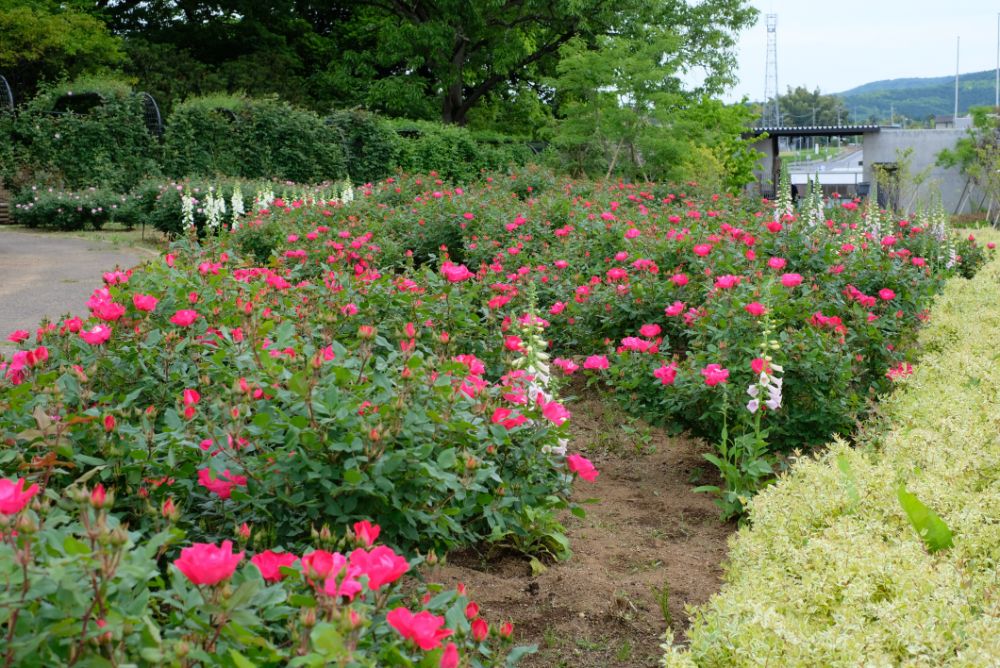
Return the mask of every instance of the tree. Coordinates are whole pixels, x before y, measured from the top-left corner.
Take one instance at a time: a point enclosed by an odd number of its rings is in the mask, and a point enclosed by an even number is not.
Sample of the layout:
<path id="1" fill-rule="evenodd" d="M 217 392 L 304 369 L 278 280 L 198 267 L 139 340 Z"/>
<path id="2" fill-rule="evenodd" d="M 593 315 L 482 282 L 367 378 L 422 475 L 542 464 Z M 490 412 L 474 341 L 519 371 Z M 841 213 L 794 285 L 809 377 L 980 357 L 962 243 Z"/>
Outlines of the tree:
<path id="1" fill-rule="evenodd" d="M 848 111 L 842 98 L 834 95 L 823 95 L 818 88 L 811 92 L 803 86 L 799 86 L 793 89 L 788 86 L 787 93 L 779 98 L 782 124 L 788 126 L 823 126 L 836 125 L 846 121 L 848 117 Z"/>
<path id="2" fill-rule="evenodd" d="M 576 37 L 560 50 L 556 76 L 552 78 L 558 121 L 551 140 L 565 158 L 564 165 L 576 173 L 637 179 L 664 179 L 685 180 L 714 173 L 722 186 L 733 187 L 750 176 L 749 147 L 738 138 L 751 113 L 744 105 L 726 106 L 710 98 L 732 80 L 734 33 L 751 23 L 756 13 L 743 7 L 742 3 L 709 0 L 696 7 L 658 6 L 636 16 L 613 35 L 605 35 L 591 41 Z M 686 73 L 699 68 L 706 74 L 700 86 L 685 87 Z"/>
<path id="3" fill-rule="evenodd" d="M 970 185 L 977 187 L 984 193 L 984 200 L 988 199 L 987 219 L 995 226 L 1000 225 L 1000 118 L 992 107 L 974 107 L 969 110 L 973 118 L 973 126 L 968 131 L 968 135 L 958 140 L 953 150 L 944 150 L 938 154 L 937 165 L 950 168 L 958 166 L 967 177 Z M 959 204 L 959 209 L 966 203 L 964 198 Z M 969 187 L 963 195 L 968 196 Z"/>
<path id="4" fill-rule="evenodd" d="M 693 6 L 685 0 L 299 0 L 262 3 L 256 0 L 100 0 L 95 10 L 128 44 L 140 38 L 149 44 L 165 44 L 185 58 L 204 63 L 220 73 L 228 90 L 243 88 L 249 93 L 270 92 L 317 109 L 331 106 L 361 106 L 391 115 L 440 120 L 461 125 L 493 117 L 522 124 L 552 105 L 552 91 L 543 82 L 555 73 L 562 47 L 575 38 L 596 49 L 608 38 L 635 35 L 648 23 L 669 26 L 676 40 L 670 58 L 696 55 L 692 63 L 704 69 L 706 82 L 713 88 L 731 77 L 734 41 L 718 38 L 748 24 L 753 13 L 743 0 L 710 0 Z M 148 46 L 128 49 L 133 58 L 129 72 L 154 77 L 164 85 L 175 83 L 174 68 Z M 510 110 L 517 110 L 521 117 L 512 120 Z M 675 70 L 687 65 L 672 61 Z"/>
<path id="5" fill-rule="evenodd" d="M 111 35 L 100 20 L 78 9 L 49 0 L 0 0 L 0 71 L 11 83 L 19 100 L 31 98 L 42 81 L 51 81 L 63 76 L 71 78 L 117 66 L 124 58 L 119 39 Z"/>

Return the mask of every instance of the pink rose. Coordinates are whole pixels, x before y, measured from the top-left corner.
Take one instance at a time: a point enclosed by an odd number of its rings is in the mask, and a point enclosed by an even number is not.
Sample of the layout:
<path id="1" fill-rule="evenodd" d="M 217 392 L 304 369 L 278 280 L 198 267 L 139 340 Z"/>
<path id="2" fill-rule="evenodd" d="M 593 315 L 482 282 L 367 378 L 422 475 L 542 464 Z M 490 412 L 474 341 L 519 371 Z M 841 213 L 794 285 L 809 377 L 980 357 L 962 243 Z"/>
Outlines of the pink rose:
<path id="1" fill-rule="evenodd" d="M 378 524 L 373 525 L 367 520 L 358 521 L 353 526 L 354 533 L 357 540 L 369 548 L 373 546 L 379 535 L 381 530 Z"/>
<path id="2" fill-rule="evenodd" d="M 571 454 L 566 457 L 567 465 L 570 471 L 580 476 L 581 478 L 590 482 L 594 482 L 599 474 L 589 459 L 577 454 Z"/>
<path id="3" fill-rule="evenodd" d="M 376 590 L 387 584 L 393 583 L 409 570 L 409 563 L 405 558 L 397 554 L 390 548 L 386 546 L 377 546 L 369 552 L 362 549 L 356 549 L 350 555 L 351 564 L 359 567 L 361 575 L 368 575 L 368 585 L 370 589 Z"/>
<path id="4" fill-rule="evenodd" d="M 666 385 L 671 385 L 675 382 L 677 373 L 677 366 L 675 362 L 670 364 L 661 366 L 653 372 L 653 376 L 661 381 L 661 384 Z"/>
<path id="5" fill-rule="evenodd" d="M 232 542 L 226 539 L 220 547 L 212 544 L 198 543 L 183 549 L 179 558 L 172 563 L 195 585 L 213 585 L 229 578 L 233 575 L 237 566 L 244 556 L 244 552 L 234 554 L 232 550 Z"/>
<path id="6" fill-rule="evenodd" d="M 230 498 L 233 486 L 247 486 L 247 480 L 246 476 L 232 475 L 227 468 L 221 473 L 216 476 L 209 468 L 203 468 L 198 471 L 198 482 L 204 487 L 221 498 L 226 499 Z"/>
<path id="7" fill-rule="evenodd" d="M 795 287 L 801 284 L 804 278 L 800 274 L 794 273 L 786 273 L 781 276 L 781 282 L 784 287 L 791 288 Z"/>
<path id="8" fill-rule="evenodd" d="M 99 345 L 108 341 L 112 331 L 110 327 L 98 324 L 91 328 L 86 330 L 81 329 L 78 334 L 85 342 L 91 345 Z"/>
<path id="9" fill-rule="evenodd" d="M 701 370 L 701 374 L 704 376 L 706 385 L 713 386 L 727 382 L 729 375 L 728 369 L 722 368 L 719 364 L 708 364 L 704 369 Z"/>
<path id="10" fill-rule="evenodd" d="M 178 311 L 170 318 L 170 322 L 176 325 L 186 327 L 192 325 L 197 319 L 199 315 L 195 310 L 183 309 Z"/>
<path id="11" fill-rule="evenodd" d="M 134 294 L 132 298 L 134 305 L 138 311 L 150 312 L 154 310 L 159 300 L 153 296 L 141 294 Z"/>
<path id="12" fill-rule="evenodd" d="M 280 570 L 281 567 L 291 567 L 299 558 L 293 554 L 285 552 L 279 553 L 268 550 L 252 557 L 251 562 L 258 568 L 266 582 L 278 582 L 284 577 Z"/>
<path id="13" fill-rule="evenodd" d="M 21 511 L 28 503 L 33 496 L 38 493 L 39 489 L 38 484 L 33 484 L 25 490 L 26 481 L 22 478 L 15 481 L 4 479 L 0 479 L 0 514 L 7 515 L 12 515 Z"/>
<path id="14" fill-rule="evenodd" d="M 426 651 L 439 647 L 443 639 L 452 635 L 453 631 L 441 628 L 445 622 L 444 617 L 437 616 L 426 610 L 415 614 L 403 606 L 392 610 L 386 616 L 386 620 L 402 637 L 412 640 L 422 649 Z"/>

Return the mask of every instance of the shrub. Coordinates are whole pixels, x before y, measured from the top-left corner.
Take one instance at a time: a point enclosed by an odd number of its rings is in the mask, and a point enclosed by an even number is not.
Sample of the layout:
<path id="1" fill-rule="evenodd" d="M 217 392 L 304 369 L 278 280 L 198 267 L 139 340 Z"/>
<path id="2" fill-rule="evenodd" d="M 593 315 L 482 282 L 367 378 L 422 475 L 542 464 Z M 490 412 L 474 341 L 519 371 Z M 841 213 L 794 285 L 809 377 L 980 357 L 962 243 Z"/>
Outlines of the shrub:
<path id="1" fill-rule="evenodd" d="M 189 544 L 176 556 L 185 534 L 171 525 L 177 511 L 164 507 L 159 532 L 131 532 L 110 511 L 113 495 L 101 486 L 87 487 L 80 484 L 63 497 L 45 494 L 28 509 L 16 509 L 6 495 L 0 516 L 0 595 L 4 608 L 2 660 L 8 665 L 126 665 L 279 666 L 440 666 L 445 654 L 476 667 L 512 665 L 530 648 L 509 649 L 512 626 L 487 623 L 464 592 L 415 582 L 403 588 L 402 574 L 423 562 L 420 558 L 409 561 L 385 546 L 375 545 L 380 527 L 359 523 L 349 540 L 320 539 L 320 545 L 300 554 L 254 550 L 247 543 L 252 531 L 246 524 L 234 538 L 240 545 Z M 410 615 L 428 623 L 424 633 L 416 633 Z M 37 491 L 37 486 L 24 486 L 26 495 Z M 0 480 L 0 484 L 18 489 L 10 480 Z"/>
<path id="2" fill-rule="evenodd" d="M 334 110 L 325 119 L 340 135 L 348 173 L 355 183 L 374 183 L 392 174 L 398 164 L 400 145 L 400 139 L 385 120 L 372 113 L 356 110 Z"/>
<path id="3" fill-rule="evenodd" d="M 452 188 L 425 177 L 398 177 L 362 190 L 353 205 L 321 214 L 335 222 L 349 220 L 343 248 L 378 247 L 378 266 L 408 275 L 412 269 L 442 271 L 448 263 L 466 265 L 474 276 L 453 289 L 477 316 L 461 322 L 463 336 L 491 365 L 504 363 L 493 342 L 528 306 L 528 283 L 551 327 L 545 332 L 554 354 L 577 364 L 591 356 L 607 356 L 608 368 L 584 370 L 631 409 L 679 430 L 686 428 L 716 444 L 711 462 L 725 472 L 724 485 L 719 501 L 725 515 L 739 514 L 754 490 L 770 481 L 786 453 L 824 443 L 835 433 L 847 435 L 870 409 L 876 396 L 890 388 L 895 369 L 908 361 L 915 331 L 925 319 L 930 300 L 948 276 L 975 272 L 987 252 L 973 238 L 959 239 L 947 233 L 935 213 L 911 221 L 866 221 L 853 201 L 824 210 L 824 220 L 813 209 L 775 221 L 774 208 L 725 196 L 674 190 L 623 184 L 605 186 L 565 180 L 528 191 L 519 171 L 466 188 Z M 324 280 L 327 238 L 315 235 L 316 211 L 303 206 L 267 220 L 297 240 L 284 248 L 295 251 L 311 281 Z M 714 364 L 725 370 L 727 381 L 709 385 L 705 373 Z M 750 392 L 768 391 L 755 410 Z M 777 371 L 761 381 L 760 372 L 773 363 Z M 772 379 L 783 379 L 783 388 L 768 390 Z"/>
<path id="4" fill-rule="evenodd" d="M 30 189 L 25 189 L 15 198 L 13 212 L 15 222 L 31 228 L 48 228 L 64 230 L 100 229 L 111 221 L 131 229 L 140 223 L 138 203 L 131 197 L 103 188 L 89 188 L 78 192 L 37 186 Z"/>
<path id="5" fill-rule="evenodd" d="M 434 174 L 451 183 L 468 182 L 479 179 L 485 171 L 503 170 L 513 165 L 522 165 L 531 159 L 531 150 L 524 144 L 513 140 L 505 141 L 494 135 L 484 135 L 481 141 L 471 132 L 462 127 L 422 121 L 392 121 L 392 125 L 401 139 L 398 156 L 398 167 L 405 172 Z"/>
<path id="6" fill-rule="evenodd" d="M 304 183 L 314 183 L 343 178 L 347 171 L 339 133 L 315 114 L 276 100 L 226 96 L 210 96 L 190 99 L 176 106 L 169 117 L 164 138 L 164 171 L 175 179 L 191 176 L 212 177 L 226 176 L 253 179 L 278 179 Z"/>
<path id="7" fill-rule="evenodd" d="M 234 519 L 253 523 L 262 546 L 304 544 L 315 529 L 369 517 L 382 525 L 386 542 L 411 549 L 445 548 L 528 533 L 548 511 L 562 505 L 571 479 L 559 458 L 550 453 L 564 429 L 561 419 L 543 417 L 541 405 L 522 406 L 518 412 L 534 421 L 508 430 L 491 419 L 495 410 L 526 391 L 522 375 L 496 373 L 491 381 L 473 356 L 491 341 L 450 342 L 447 333 L 470 321 L 468 304 L 455 295 L 455 317 L 442 317 L 444 305 L 424 301 L 422 292 L 447 293 L 444 280 L 432 273 L 414 274 L 405 290 L 393 275 L 379 276 L 372 259 L 337 250 L 336 236 L 328 230 L 323 263 L 346 273 L 339 279 L 316 273 L 289 249 L 273 270 L 238 264 L 228 244 L 193 254 L 182 253 L 133 274 L 108 274 L 108 287 L 90 299 L 94 319 L 86 326 L 72 318 L 42 330 L 43 355 L 22 353 L 6 367 L 0 422 L 6 442 L 0 462 L 14 469 L 55 446 L 72 469 L 53 468 L 46 474 L 51 486 L 67 486 L 84 471 L 97 469 L 99 480 L 120 492 L 120 508 L 131 527 L 146 527 L 168 496 L 182 509 L 198 509 L 181 526 L 197 540 L 215 541 L 229 534 Z M 48 409 L 61 413 L 57 434 L 36 419 Z"/>
<path id="8" fill-rule="evenodd" d="M 19 154 L 24 162 L 15 179 L 15 186 L 39 184 L 76 190 L 92 187 L 107 188 L 120 193 L 126 192 L 144 178 L 158 172 L 156 139 L 146 130 L 142 101 L 128 86 L 114 80 L 84 79 L 72 83 L 47 87 L 23 107 L 14 127 L 15 140 L 23 147 Z"/>
<path id="9" fill-rule="evenodd" d="M 751 502 L 749 524 L 732 543 L 724 590 L 694 613 L 687 650 L 668 648 L 665 666 L 757 666 L 776 656 L 788 666 L 926 665 L 943 666 L 991 666 L 998 654 L 994 601 L 1000 544 L 994 510 L 1000 503 L 1000 456 L 993 419 L 1000 374 L 994 351 L 1000 312 L 993 298 L 1000 275 L 1000 264 L 995 259 L 970 282 L 952 279 L 933 308 L 929 325 L 919 336 L 918 348 L 924 352 L 912 375 L 883 404 L 879 420 L 868 427 L 858 448 L 837 441 L 818 459 L 799 459 L 792 470 Z M 897 492 L 901 484 L 939 515 L 955 537 L 950 548 L 926 544 L 901 507 Z"/>

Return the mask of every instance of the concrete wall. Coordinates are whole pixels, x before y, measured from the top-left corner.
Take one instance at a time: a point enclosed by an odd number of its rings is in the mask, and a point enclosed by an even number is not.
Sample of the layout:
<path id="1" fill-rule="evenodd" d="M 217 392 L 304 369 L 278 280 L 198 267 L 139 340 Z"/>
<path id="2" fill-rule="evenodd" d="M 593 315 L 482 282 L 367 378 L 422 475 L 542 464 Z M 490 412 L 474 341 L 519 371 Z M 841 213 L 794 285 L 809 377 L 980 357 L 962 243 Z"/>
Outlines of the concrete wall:
<path id="1" fill-rule="evenodd" d="M 880 132 L 864 134 L 864 149 L 863 182 L 874 182 L 873 165 L 880 163 L 897 163 L 902 152 L 909 148 L 914 149 L 909 159 L 909 170 L 912 176 L 930 167 L 929 174 L 920 186 L 907 188 L 896 197 L 898 206 L 912 211 L 920 203 L 929 201 L 935 189 L 940 189 L 944 208 L 950 213 L 955 213 L 966 184 L 966 179 L 957 168 L 946 169 L 935 165 L 937 155 L 942 149 L 953 149 L 959 139 L 967 136 L 966 130 L 953 128 L 908 130 L 891 128 L 883 128 Z M 966 213 L 978 206 L 981 196 L 974 193 L 966 201 L 958 213 Z"/>
<path id="2" fill-rule="evenodd" d="M 773 166 L 775 157 L 773 147 L 773 142 L 771 138 L 759 140 L 752 144 L 752 148 L 764 154 L 762 158 L 756 164 L 753 172 L 756 184 L 751 184 L 757 188 L 757 193 L 767 193 L 772 197 L 775 185 L 772 182 Z"/>

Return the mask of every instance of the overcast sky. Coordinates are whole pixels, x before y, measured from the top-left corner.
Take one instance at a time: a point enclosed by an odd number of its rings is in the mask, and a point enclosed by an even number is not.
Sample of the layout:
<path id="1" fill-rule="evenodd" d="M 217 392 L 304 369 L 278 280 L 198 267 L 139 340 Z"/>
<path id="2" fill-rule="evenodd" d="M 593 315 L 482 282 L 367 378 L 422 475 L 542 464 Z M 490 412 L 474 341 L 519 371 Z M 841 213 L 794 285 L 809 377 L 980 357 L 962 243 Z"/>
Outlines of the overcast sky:
<path id="1" fill-rule="evenodd" d="M 781 91 L 801 85 L 811 90 L 819 87 L 823 93 L 837 93 L 871 81 L 906 77 L 955 76 L 956 37 L 960 37 L 960 68 L 963 73 L 994 69 L 997 62 L 997 23 L 1000 1 L 964 0 L 752 0 L 751 4 L 761 12 L 758 23 L 742 34 L 738 45 L 739 81 L 727 97 L 727 101 L 736 101 L 745 95 L 751 100 L 761 100 L 764 96 L 767 36 L 765 14 L 777 13 L 778 85 Z"/>

